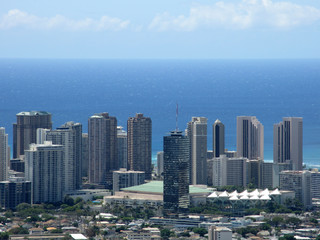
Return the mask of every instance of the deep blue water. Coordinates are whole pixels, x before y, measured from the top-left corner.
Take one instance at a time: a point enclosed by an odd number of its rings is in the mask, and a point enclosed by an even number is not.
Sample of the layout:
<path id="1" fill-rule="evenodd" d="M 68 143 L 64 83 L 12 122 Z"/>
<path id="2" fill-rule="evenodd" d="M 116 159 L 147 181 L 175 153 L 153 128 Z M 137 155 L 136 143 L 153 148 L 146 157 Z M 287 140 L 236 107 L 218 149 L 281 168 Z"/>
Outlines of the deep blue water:
<path id="1" fill-rule="evenodd" d="M 134 116 L 136 112 L 140 112 L 152 118 L 153 124 L 153 153 L 162 149 L 162 137 L 175 128 L 176 103 L 180 104 L 178 124 L 180 129 L 184 130 L 188 121 L 194 116 L 203 116 L 208 118 L 208 149 L 212 149 L 212 124 L 218 117 L 226 126 L 226 147 L 231 150 L 236 150 L 236 116 L 243 115 L 255 115 L 265 127 L 265 159 L 272 161 L 273 124 L 282 121 L 282 117 L 290 116 L 303 117 L 304 125 L 304 162 L 309 164 L 320 165 L 320 60 L 39 60 L 17 59 L 0 59 L 0 66 L 0 126 L 4 126 L 12 143 L 12 125 L 16 120 L 15 114 L 21 111 L 38 110 L 50 111 L 53 115 L 54 128 L 68 121 L 81 122 L 86 133 L 88 117 L 97 112 L 107 112 L 118 118 L 118 125 L 126 126 L 126 121 L 129 116 Z"/>

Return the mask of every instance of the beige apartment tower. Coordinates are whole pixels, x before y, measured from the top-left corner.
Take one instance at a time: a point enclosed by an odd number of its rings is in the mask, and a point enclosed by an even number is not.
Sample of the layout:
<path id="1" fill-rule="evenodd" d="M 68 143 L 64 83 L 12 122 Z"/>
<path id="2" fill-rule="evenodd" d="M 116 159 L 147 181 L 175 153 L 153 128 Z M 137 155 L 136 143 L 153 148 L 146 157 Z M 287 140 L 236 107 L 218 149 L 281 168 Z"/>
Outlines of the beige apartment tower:
<path id="1" fill-rule="evenodd" d="M 142 113 L 137 113 L 135 117 L 130 117 L 127 122 L 127 138 L 128 160 L 128 169 L 135 171 L 144 171 L 146 180 L 152 180 L 152 170 L 151 166 L 152 156 L 152 122 L 150 117 L 144 117 Z"/>
<path id="2" fill-rule="evenodd" d="M 242 157 L 247 158 L 250 160 L 254 159 L 258 159 L 263 160 L 264 158 L 264 128 L 262 124 L 258 120 L 255 116 L 238 116 L 237 119 L 237 157 Z"/>
<path id="3" fill-rule="evenodd" d="M 201 184 L 207 185 L 207 118 L 203 117 L 192 117 L 192 121 L 188 122 L 187 129 L 186 133 L 189 138 L 190 142 L 190 182 L 192 185 Z"/>
<path id="4" fill-rule="evenodd" d="M 276 164 L 288 164 L 292 166 L 292 170 L 302 170 L 303 154 L 303 119 L 300 117 L 284 117 L 282 122 L 278 123 L 279 124 L 274 124 L 274 144 L 273 150 L 274 162 Z"/>

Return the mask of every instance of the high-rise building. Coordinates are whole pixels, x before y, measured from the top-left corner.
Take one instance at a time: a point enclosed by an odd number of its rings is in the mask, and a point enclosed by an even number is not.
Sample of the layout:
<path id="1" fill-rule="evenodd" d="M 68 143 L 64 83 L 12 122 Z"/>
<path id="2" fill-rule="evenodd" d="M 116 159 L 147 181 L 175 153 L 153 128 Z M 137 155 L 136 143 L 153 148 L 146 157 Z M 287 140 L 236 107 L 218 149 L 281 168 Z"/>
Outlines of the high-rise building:
<path id="1" fill-rule="evenodd" d="M 25 164 L 24 159 L 11 159 L 10 162 L 10 170 L 12 170 L 18 172 L 23 172 L 24 174 L 25 170 Z"/>
<path id="2" fill-rule="evenodd" d="M 82 155 L 82 148 L 81 150 L 82 142 L 82 126 L 80 123 L 68 122 L 54 130 L 47 132 L 46 139 L 56 145 L 62 145 L 64 149 L 64 157 L 63 168 L 64 180 L 63 191 L 66 192 L 73 191 L 77 189 L 80 189 L 82 181 L 82 175 L 81 173 L 82 169 L 81 165 Z"/>
<path id="3" fill-rule="evenodd" d="M 89 148 L 88 133 L 82 133 L 82 164 L 81 162 L 82 168 L 82 176 L 84 177 L 88 177 L 89 161 Z"/>
<path id="4" fill-rule="evenodd" d="M 207 118 L 203 117 L 192 117 L 192 121 L 188 122 L 187 129 L 186 133 L 190 140 L 190 183 L 194 185 L 199 184 L 207 184 L 207 168 L 206 170 L 207 164 Z"/>
<path id="5" fill-rule="evenodd" d="M 119 169 L 121 170 L 115 171 L 113 173 L 113 192 L 118 191 L 122 188 L 125 188 L 138 185 L 144 184 L 145 178 L 145 173 L 142 171 L 132 171 L 130 170 L 128 171 L 124 168 Z"/>
<path id="6" fill-rule="evenodd" d="M 123 128 L 122 126 L 118 126 L 117 128 L 117 132 L 118 150 L 118 154 L 119 168 L 126 168 L 127 170 L 127 155 L 128 151 L 127 146 L 127 133 Z"/>
<path id="7" fill-rule="evenodd" d="M 8 179 L 9 161 L 10 157 L 10 153 L 8 145 L 8 134 L 5 133 L 5 128 L 1 127 L 0 128 L 0 181 L 5 181 Z"/>
<path id="8" fill-rule="evenodd" d="M 164 169 L 164 155 L 163 151 L 159 151 L 161 152 L 157 152 L 157 175 L 161 177 L 159 178 L 163 178 L 160 176 L 162 176 Z"/>
<path id="9" fill-rule="evenodd" d="M 13 158 L 17 158 L 24 154 L 24 150 L 28 150 L 31 143 L 36 143 L 36 129 L 41 128 L 51 129 L 52 127 L 51 114 L 47 112 L 43 111 L 31 111 L 29 112 L 21 112 L 16 115 L 17 119 L 17 123 L 13 123 Z"/>
<path id="10" fill-rule="evenodd" d="M 127 122 L 127 132 L 128 130 L 127 136 L 128 146 L 127 144 L 128 150 L 128 169 L 136 171 L 144 171 L 146 179 L 149 180 L 152 178 L 152 169 L 151 165 L 152 157 L 152 122 L 150 117 L 144 117 L 142 113 L 137 113 L 135 117 L 130 117 Z"/>
<path id="11" fill-rule="evenodd" d="M 36 131 L 36 144 L 45 144 L 43 143 L 48 140 L 46 140 L 47 134 L 47 132 L 51 131 L 49 130 L 51 129 L 38 128 Z"/>
<path id="12" fill-rule="evenodd" d="M 303 154 L 303 119 L 300 117 L 285 117 L 282 122 L 274 125 L 274 146 L 273 151 L 274 159 L 274 163 L 284 163 L 291 164 L 293 170 L 302 170 Z"/>
<path id="13" fill-rule="evenodd" d="M 214 157 L 218 157 L 223 154 L 224 154 L 225 148 L 225 128 L 221 121 L 217 119 L 213 125 L 213 147 Z"/>
<path id="14" fill-rule="evenodd" d="M 283 170 L 284 171 L 292 170 L 292 168 L 291 164 L 287 163 L 279 163 L 273 162 L 273 171 L 272 176 L 273 174 L 273 181 L 272 179 L 273 184 L 273 188 L 278 188 L 280 185 L 280 174 Z"/>
<path id="15" fill-rule="evenodd" d="M 267 188 L 273 188 L 273 165 L 275 165 L 271 162 L 263 162 L 262 165 L 262 177 L 261 184 L 260 188 L 264 189 Z"/>
<path id="16" fill-rule="evenodd" d="M 262 170 L 263 160 L 259 160 L 253 159 L 255 160 L 248 160 L 247 164 L 248 168 L 248 183 L 250 183 L 256 188 L 261 188 L 262 184 Z"/>
<path id="17" fill-rule="evenodd" d="M 243 186 L 247 186 L 248 182 L 248 160 L 245 158 L 227 158 L 226 155 L 220 155 L 220 158 L 214 158 L 208 161 L 208 169 L 210 169 L 209 173 L 210 185 L 212 181 L 212 186 L 224 186 L 228 185 Z"/>
<path id="18" fill-rule="evenodd" d="M 224 227 L 209 226 L 208 236 L 208 240 L 232 240 L 232 230 L 228 228 Z"/>
<path id="19" fill-rule="evenodd" d="M 43 144 L 31 144 L 29 150 L 25 150 L 25 177 L 27 181 L 31 181 L 32 185 L 32 203 L 36 204 L 37 203 L 55 202 L 59 202 L 63 200 L 63 190 L 64 176 L 63 172 L 64 152 L 63 154 L 64 148 L 62 145 L 53 145 L 52 142 L 47 141 Z"/>
<path id="20" fill-rule="evenodd" d="M 320 174 L 319 169 L 315 168 L 317 169 L 312 169 L 311 174 L 311 198 L 315 198 L 320 199 L 320 187 L 319 189 L 320 183 Z"/>
<path id="21" fill-rule="evenodd" d="M 163 193 L 164 207 L 165 213 L 174 213 L 188 209 L 189 203 L 189 170 L 190 148 L 190 144 L 188 136 L 183 136 L 181 131 L 172 131 L 170 136 L 164 136 L 164 189 Z"/>
<path id="22" fill-rule="evenodd" d="M 238 116 L 237 119 L 237 157 L 244 157 L 250 159 L 250 160 L 255 159 L 264 159 L 264 128 L 262 124 L 258 120 L 255 116 Z"/>
<path id="23" fill-rule="evenodd" d="M 309 207 L 312 205 L 311 190 L 311 172 L 309 171 L 294 171 L 290 170 L 288 171 L 284 171 L 280 172 L 280 188 L 281 190 L 285 190 L 294 191 L 295 193 L 295 198 L 297 198 L 305 207 Z"/>
<path id="24" fill-rule="evenodd" d="M 101 114 L 96 114 L 90 117 L 88 121 L 89 151 L 89 182 L 92 184 L 104 185 L 107 189 L 112 189 L 112 181 L 113 171 L 118 169 L 117 137 L 117 121 L 116 117 L 109 116 L 109 113 L 99 113 Z"/>
<path id="25" fill-rule="evenodd" d="M 4 209 L 10 209 L 14 210 L 20 203 L 26 203 L 31 204 L 31 182 L 29 181 L 0 181 L 0 207 Z"/>

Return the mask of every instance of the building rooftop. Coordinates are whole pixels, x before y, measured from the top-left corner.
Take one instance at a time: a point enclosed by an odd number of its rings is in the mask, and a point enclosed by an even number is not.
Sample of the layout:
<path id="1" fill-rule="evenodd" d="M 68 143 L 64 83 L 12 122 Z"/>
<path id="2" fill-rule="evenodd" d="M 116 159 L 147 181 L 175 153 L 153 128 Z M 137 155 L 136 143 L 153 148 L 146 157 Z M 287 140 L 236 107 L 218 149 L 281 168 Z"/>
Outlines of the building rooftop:
<path id="1" fill-rule="evenodd" d="M 163 194 L 163 181 L 151 181 L 151 182 L 144 184 L 130 187 L 126 188 L 122 188 L 121 191 L 136 192 L 144 193 L 148 193 Z M 190 194 L 203 193 L 211 193 L 211 191 L 206 188 L 201 188 L 193 185 L 191 186 L 190 184 L 189 188 L 189 192 Z"/>
<path id="2" fill-rule="evenodd" d="M 16 115 L 19 116 L 29 116 L 44 115 L 51 115 L 51 113 L 44 111 L 24 111 L 26 112 L 21 112 Z"/>

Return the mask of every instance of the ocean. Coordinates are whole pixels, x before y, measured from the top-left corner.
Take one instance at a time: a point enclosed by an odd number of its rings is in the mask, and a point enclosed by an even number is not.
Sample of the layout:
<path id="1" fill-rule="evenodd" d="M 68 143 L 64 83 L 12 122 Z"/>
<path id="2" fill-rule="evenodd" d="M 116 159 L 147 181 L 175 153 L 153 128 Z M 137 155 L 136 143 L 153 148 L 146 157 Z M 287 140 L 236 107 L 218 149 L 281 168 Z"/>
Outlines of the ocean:
<path id="1" fill-rule="evenodd" d="M 178 127 L 183 131 L 193 115 L 208 117 L 208 149 L 212 150 L 212 125 L 217 118 L 226 126 L 226 148 L 236 151 L 236 117 L 241 115 L 256 116 L 264 126 L 265 144 L 265 160 L 272 161 L 273 155 L 273 124 L 282 121 L 282 117 L 303 117 L 303 149 L 304 163 L 315 166 L 320 165 L 320 60 L 117 60 L 33 59 L 0 59 L 0 126 L 5 127 L 12 146 L 12 125 L 16 120 L 16 114 L 22 111 L 39 110 L 51 112 L 54 128 L 68 121 L 83 123 L 83 131 L 87 132 L 88 118 L 95 113 L 106 112 L 118 118 L 118 125 L 126 126 L 127 119 L 139 112 L 152 119 L 153 129 L 153 155 L 162 150 L 163 137 L 176 127 L 176 104 L 179 104 Z"/>

